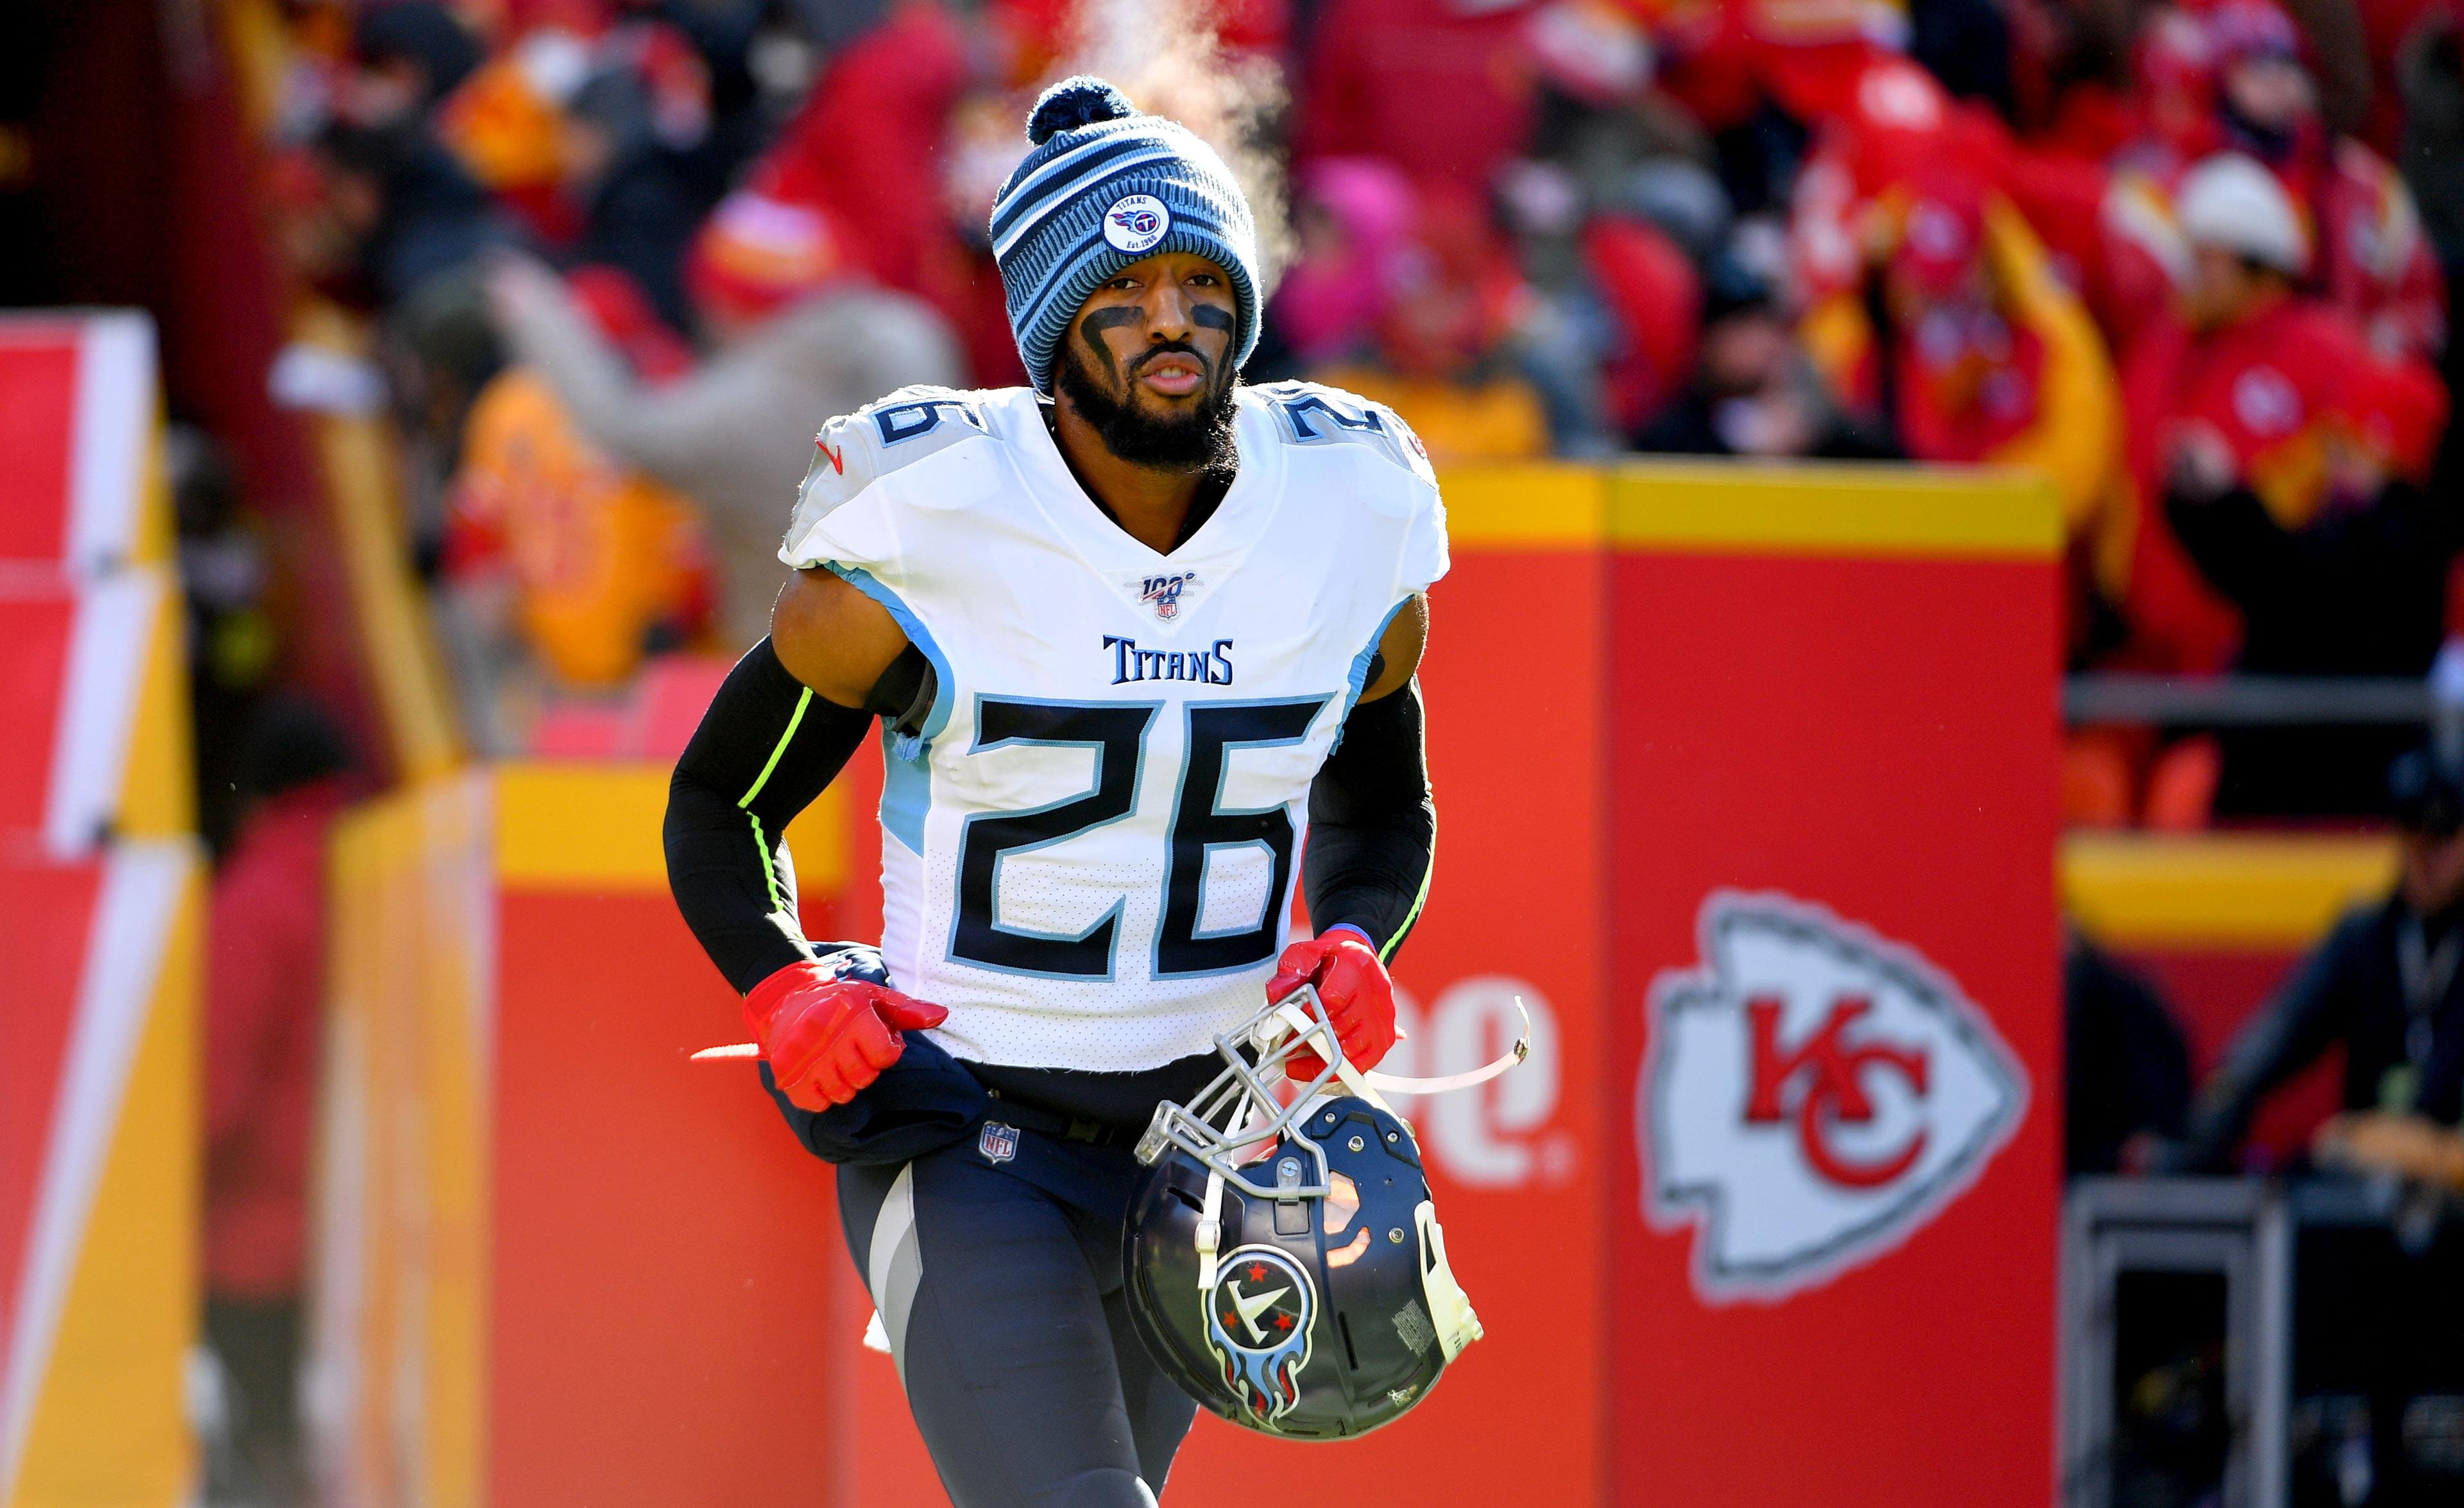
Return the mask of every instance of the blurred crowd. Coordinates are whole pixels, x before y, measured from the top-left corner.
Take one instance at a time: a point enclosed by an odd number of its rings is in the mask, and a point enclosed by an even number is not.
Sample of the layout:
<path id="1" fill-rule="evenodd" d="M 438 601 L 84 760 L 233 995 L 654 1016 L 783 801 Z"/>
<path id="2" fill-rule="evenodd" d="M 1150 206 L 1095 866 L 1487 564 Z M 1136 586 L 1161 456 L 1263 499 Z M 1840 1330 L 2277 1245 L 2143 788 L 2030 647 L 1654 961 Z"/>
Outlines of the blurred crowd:
<path id="1" fill-rule="evenodd" d="M 1020 122 L 1038 86 L 1089 66 L 1220 140 L 1270 212 L 1279 279 L 1250 379 L 1311 376 L 1395 405 L 1443 461 L 1661 453 L 2011 464 L 2049 477 L 2067 526 L 2071 669 L 2420 676 L 2447 635 L 2454 461 L 2446 443 L 2449 290 L 2464 246 L 2464 66 L 2449 0 L 293 0 L 269 187 L 295 273 L 381 319 L 411 458 L 413 513 L 482 746 L 562 746 L 607 736 L 574 701 L 613 692 L 666 649 L 737 649 L 762 632 L 780 518 L 819 420 L 910 382 L 990 387 L 1023 380 L 983 233 L 990 194 L 1025 147 Z M 2072 821 L 2182 828 L 2225 815 L 2372 811 L 2391 746 L 2365 734 L 2178 738 L 2110 728 L 2073 734 L 2063 782 Z"/>

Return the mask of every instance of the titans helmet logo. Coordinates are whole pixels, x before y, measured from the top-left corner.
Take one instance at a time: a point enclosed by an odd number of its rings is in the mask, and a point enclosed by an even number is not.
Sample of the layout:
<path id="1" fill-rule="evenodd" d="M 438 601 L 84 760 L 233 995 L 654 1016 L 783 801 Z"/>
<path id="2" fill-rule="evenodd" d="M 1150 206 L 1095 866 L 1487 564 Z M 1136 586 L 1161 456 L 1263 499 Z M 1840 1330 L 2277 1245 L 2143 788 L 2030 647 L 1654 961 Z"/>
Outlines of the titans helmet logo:
<path id="1" fill-rule="evenodd" d="M 1224 1255 L 1217 1282 L 1206 1297 L 1208 1342 L 1230 1386 L 1255 1423 L 1269 1429 L 1300 1401 L 1299 1378 L 1311 1357 L 1311 1334 L 1317 1300 L 1313 1284 L 1302 1266 L 1280 1250 L 1267 1246 L 1244 1246 Z"/>

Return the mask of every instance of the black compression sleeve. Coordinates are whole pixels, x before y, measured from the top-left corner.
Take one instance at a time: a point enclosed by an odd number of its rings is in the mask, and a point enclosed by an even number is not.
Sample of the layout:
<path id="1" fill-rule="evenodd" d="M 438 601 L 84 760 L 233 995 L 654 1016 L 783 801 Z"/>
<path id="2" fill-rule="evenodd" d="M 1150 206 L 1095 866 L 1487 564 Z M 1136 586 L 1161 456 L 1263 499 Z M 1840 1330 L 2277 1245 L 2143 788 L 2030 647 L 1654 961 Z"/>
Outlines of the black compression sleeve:
<path id="1" fill-rule="evenodd" d="M 1304 864 L 1304 880 L 1311 923 L 1320 932 L 1346 922 L 1367 932 L 1382 958 L 1391 960 L 1419 915 L 1434 862 L 1435 809 L 1426 770 L 1421 702 L 1416 678 L 1387 697 L 1358 704 L 1347 719 L 1340 741 L 1316 776 L 1310 791 L 1310 826 Z"/>
<path id="2" fill-rule="evenodd" d="M 833 780 L 867 733 L 873 714 L 838 705 L 804 687 L 784 669 L 766 637 L 743 656 L 726 677 L 674 769 L 664 825 L 665 853 L 671 893 L 687 923 L 731 985 L 741 994 L 777 970 L 810 956 L 797 921 L 794 870 L 782 836 L 787 824 Z"/>

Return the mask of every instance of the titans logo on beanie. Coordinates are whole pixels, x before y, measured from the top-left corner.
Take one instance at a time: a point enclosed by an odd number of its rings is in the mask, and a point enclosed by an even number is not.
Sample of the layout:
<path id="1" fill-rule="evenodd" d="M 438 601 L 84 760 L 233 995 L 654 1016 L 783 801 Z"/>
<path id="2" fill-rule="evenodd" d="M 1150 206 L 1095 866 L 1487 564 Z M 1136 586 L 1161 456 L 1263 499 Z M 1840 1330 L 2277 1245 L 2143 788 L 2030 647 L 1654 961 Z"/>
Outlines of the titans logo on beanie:
<path id="1" fill-rule="evenodd" d="M 1025 367 L 1039 391 L 1049 392 L 1055 357 L 1066 329 L 1089 296 L 1127 266 L 1149 255 L 1177 252 L 1204 256 L 1224 269 L 1234 291 L 1237 311 L 1231 353 L 1236 370 L 1258 342 L 1259 319 L 1254 224 L 1249 205 L 1227 166 L 1210 145 L 1175 122 L 1138 112 L 1115 87 L 1082 75 L 1058 83 L 1042 95 L 1026 124 L 1031 149 L 995 197 L 989 233 L 1004 287 L 1008 317 Z"/>

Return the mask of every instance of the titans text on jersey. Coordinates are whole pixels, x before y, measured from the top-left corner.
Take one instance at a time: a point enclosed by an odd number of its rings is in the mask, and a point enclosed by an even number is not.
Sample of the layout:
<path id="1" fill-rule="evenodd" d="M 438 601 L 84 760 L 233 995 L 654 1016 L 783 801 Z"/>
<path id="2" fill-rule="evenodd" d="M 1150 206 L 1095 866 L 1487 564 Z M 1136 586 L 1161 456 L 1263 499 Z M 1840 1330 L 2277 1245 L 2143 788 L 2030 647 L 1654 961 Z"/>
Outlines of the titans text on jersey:
<path id="1" fill-rule="evenodd" d="M 1234 640 L 1219 639 L 1203 651 L 1141 649 L 1133 639 L 1107 634 L 1102 640 L 1105 648 L 1113 652 L 1112 685 L 1150 679 L 1193 680 L 1214 685 L 1233 685 L 1234 670 L 1230 655 Z"/>

